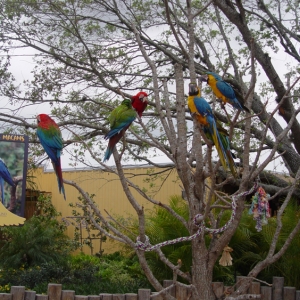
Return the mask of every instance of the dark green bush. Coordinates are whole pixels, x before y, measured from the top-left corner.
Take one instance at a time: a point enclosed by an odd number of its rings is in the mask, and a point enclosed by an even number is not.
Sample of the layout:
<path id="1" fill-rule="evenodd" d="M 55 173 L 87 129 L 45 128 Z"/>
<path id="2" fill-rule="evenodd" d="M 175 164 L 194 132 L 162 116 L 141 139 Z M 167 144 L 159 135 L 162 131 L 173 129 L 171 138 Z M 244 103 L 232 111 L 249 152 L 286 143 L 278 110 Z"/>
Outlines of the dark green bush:
<path id="1" fill-rule="evenodd" d="M 34 290 L 38 293 L 46 293 L 47 289 L 48 283 L 58 283 L 63 285 L 63 289 L 70 290 L 75 290 L 76 294 L 80 294 L 87 295 L 103 293 L 122 293 L 137 292 L 139 288 L 151 288 L 146 278 L 143 274 L 136 257 L 129 258 L 122 256 L 119 252 L 112 255 L 103 255 L 101 258 L 83 254 L 73 256 L 63 263 L 59 263 L 51 262 L 28 268 L 10 269 L 2 269 L 0 272 L 0 286 L 10 285 L 22 285 L 29 289 Z"/>
<path id="2" fill-rule="evenodd" d="M 0 245 L 0 266 L 7 268 L 13 268 L 17 269 L 23 267 L 30 267 L 50 262 L 59 264 L 66 260 L 66 259 L 77 246 L 65 233 L 66 228 L 64 224 L 56 219 L 60 215 L 53 206 L 50 196 L 40 195 L 38 202 L 38 205 L 40 213 L 25 221 L 24 225 L 19 227 L 9 227 L 0 229 L 2 238 Z"/>
<path id="3" fill-rule="evenodd" d="M 41 195 L 39 199 L 38 204 L 40 213 L 25 222 L 24 226 L 20 227 L 13 227 L 2 229 L 2 237 L 4 237 L 0 245 L 0 292 L 8 292 L 11 285 L 20 285 L 30 289 L 34 290 L 38 293 L 46 293 L 49 282 L 62 284 L 64 289 L 75 290 L 76 294 L 84 294 L 86 295 L 104 293 L 119 293 L 136 292 L 140 288 L 145 288 L 149 287 L 149 283 L 145 277 L 135 256 L 129 257 L 122 256 L 119 252 L 112 255 L 104 255 L 100 257 L 82 254 L 71 256 L 71 251 L 75 249 L 76 243 L 70 239 L 65 234 L 65 226 L 62 222 L 56 221 L 59 214 L 53 206 L 49 197 Z"/>

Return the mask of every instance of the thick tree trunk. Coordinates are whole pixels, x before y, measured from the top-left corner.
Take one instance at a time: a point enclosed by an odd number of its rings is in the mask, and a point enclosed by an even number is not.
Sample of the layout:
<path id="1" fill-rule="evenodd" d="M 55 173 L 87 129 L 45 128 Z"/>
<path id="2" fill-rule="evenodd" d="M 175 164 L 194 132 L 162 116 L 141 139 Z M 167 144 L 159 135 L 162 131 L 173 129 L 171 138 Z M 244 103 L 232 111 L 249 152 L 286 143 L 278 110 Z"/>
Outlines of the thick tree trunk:
<path id="1" fill-rule="evenodd" d="M 211 300 L 216 299 L 212 288 L 213 268 L 214 264 L 210 264 L 209 255 L 204 241 L 204 237 L 203 235 L 202 240 L 196 239 L 192 242 L 192 256 L 193 260 L 192 275 L 192 283 L 195 287 L 198 294 L 197 295 L 195 291 L 193 294 L 193 299 L 202 300 Z"/>

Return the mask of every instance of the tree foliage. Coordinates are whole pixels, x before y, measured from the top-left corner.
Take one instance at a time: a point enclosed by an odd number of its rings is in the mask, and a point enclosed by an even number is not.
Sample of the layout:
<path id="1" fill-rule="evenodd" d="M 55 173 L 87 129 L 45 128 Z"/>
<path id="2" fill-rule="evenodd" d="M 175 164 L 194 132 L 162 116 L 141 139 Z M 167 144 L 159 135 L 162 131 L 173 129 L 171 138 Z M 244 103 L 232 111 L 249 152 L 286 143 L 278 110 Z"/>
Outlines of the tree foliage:
<path id="1" fill-rule="evenodd" d="M 237 191 L 238 203 L 230 224 L 220 235 L 216 235 L 206 244 L 203 232 L 191 242 L 193 272 L 184 273 L 159 250 L 155 250 L 166 265 L 189 283 L 192 292 L 200 299 L 212 299 L 211 283 L 214 264 L 237 229 L 245 204 L 243 193 L 250 189 L 256 179 L 274 197 L 287 196 L 277 213 L 277 224 L 270 247 L 262 259 L 250 271 L 243 287 L 234 293 L 244 293 L 252 278 L 281 257 L 300 228 L 298 221 L 280 249 L 275 248 L 282 226 L 281 217 L 292 195 L 299 195 L 297 185 L 300 162 L 300 125 L 297 119 L 299 90 L 299 18 L 298 1 L 231 1 L 215 0 L 207 2 L 186 0 L 112 1 L 90 0 L 83 1 L 69 0 L 21 1 L 7 0 L 0 3 L 0 11 L 2 50 L 9 55 L 1 59 L 1 96 L 9 102 L 11 111 L 5 108 L 1 109 L 0 118 L 6 131 L 29 134 L 32 144 L 31 153 L 42 154 L 36 138 L 32 111 L 27 112 L 28 106 L 39 110 L 49 108 L 64 131 L 66 150 L 72 153 L 74 165 L 79 161 L 88 164 L 87 153 L 93 158 L 93 165 L 98 165 L 106 171 L 118 174 L 124 190 L 138 217 L 140 241 L 145 242 L 146 225 L 143 210 L 132 194 L 132 190 L 137 190 L 147 201 L 163 207 L 185 226 L 191 236 L 199 230 L 192 220 L 202 214 L 206 228 L 217 229 L 224 210 L 231 208 L 232 193 Z M 222 109 L 207 86 L 202 85 L 202 95 L 211 102 L 216 118 L 228 129 L 232 148 L 239 161 L 239 178 L 235 179 L 216 163 L 212 144 L 206 146 L 204 134 L 188 114 L 186 104 L 187 84 L 195 81 L 208 70 L 218 72 L 226 81 L 234 86 L 238 99 L 244 99 L 244 104 L 251 109 L 251 114 L 239 113 L 226 105 L 226 111 Z M 127 158 L 157 166 L 154 156 L 163 154 L 177 173 L 186 195 L 189 211 L 188 221 L 181 217 L 171 208 L 158 202 L 124 176 L 122 168 Z M 126 143 L 121 140 L 114 154 L 115 168 L 102 163 L 103 150 L 107 147 L 102 138 L 108 130 L 107 115 L 121 100 L 123 96 L 128 97 L 141 89 L 147 90 L 150 100 L 147 111 L 127 131 Z M 102 223 L 94 223 L 101 232 L 135 249 L 143 270 L 156 290 L 162 290 L 162 285 L 151 272 L 144 251 L 136 249 L 136 241 L 118 230 L 94 204 L 87 193 L 75 182 L 66 182 L 77 188 Z M 34 51 L 35 66 L 31 77 L 18 84 L 10 73 L 9 67 L 11 50 L 17 47 Z M 275 169 L 285 171 L 291 180 L 287 181 L 273 173 Z M 213 216 L 211 212 L 215 205 L 221 206 L 220 215 Z M 228 196 L 222 197 L 220 190 L 226 190 L 229 184 L 232 188 Z"/>

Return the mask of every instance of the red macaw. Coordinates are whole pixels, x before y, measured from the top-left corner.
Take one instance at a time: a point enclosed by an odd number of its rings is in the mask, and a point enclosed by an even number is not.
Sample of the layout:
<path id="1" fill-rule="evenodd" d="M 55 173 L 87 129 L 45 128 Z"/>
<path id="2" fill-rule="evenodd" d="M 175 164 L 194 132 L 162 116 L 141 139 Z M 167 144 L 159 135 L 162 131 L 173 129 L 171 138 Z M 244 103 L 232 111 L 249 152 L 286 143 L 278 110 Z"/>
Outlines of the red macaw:
<path id="1" fill-rule="evenodd" d="M 224 104 L 229 103 L 236 109 L 240 110 L 244 110 L 248 112 L 250 112 L 250 110 L 245 106 L 237 99 L 234 91 L 230 84 L 229 84 L 223 80 L 222 79 L 219 75 L 213 72 L 207 72 L 207 77 L 202 77 L 201 79 L 206 81 L 218 99 L 221 99 Z"/>
<path id="2" fill-rule="evenodd" d="M 65 190 L 64 188 L 62 175 L 61 162 L 61 153 L 63 146 L 61 131 L 56 123 L 51 117 L 46 114 L 39 114 L 37 117 L 37 121 L 38 125 L 37 132 L 38 137 L 44 149 L 51 161 L 57 177 L 58 183 L 59 192 L 63 194 L 65 201 L 66 199 Z"/>
<path id="3" fill-rule="evenodd" d="M 148 94 L 145 92 L 142 91 L 136 94 L 136 95 L 131 97 L 131 100 L 132 106 L 137 112 L 140 117 L 142 117 L 142 115 L 148 104 Z"/>
<path id="4" fill-rule="evenodd" d="M 200 89 L 196 85 L 191 83 L 189 86 L 188 107 L 190 112 L 192 116 L 195 116 L 197 121 L 204 127 L 204 131 L 206 135 L 214 144 L 216 148 L 221 162 L 226 171 L 228 164 L 231 170 L 232 168 L 228 159 L 227 152 L 229 148 L 229 143 L 224 143 L 225 141 L 223 136 L 221 136 L 217 128 L 217 124 L 214 117 L 212 110 L 209 104 L 205 99 L 200 96 Z M 234 177 L 236 174 L 235 167 L 233 170 Z"/>
<path id="5" fill-rule="evenodd" d="M 125 98 L 121 104 L 112 111 L 108 118 L 110 125 L 111 130 L 105 135 L 105 139 L 109 139 L 108 146 L 104 156 L 103 162 L 109 159 L 112 153 L 115 146 L 118 142 L 124 135 L 126 131 L 133 121 L 136 119 L 137 113 L 132 107 L 131 100 Z"/>

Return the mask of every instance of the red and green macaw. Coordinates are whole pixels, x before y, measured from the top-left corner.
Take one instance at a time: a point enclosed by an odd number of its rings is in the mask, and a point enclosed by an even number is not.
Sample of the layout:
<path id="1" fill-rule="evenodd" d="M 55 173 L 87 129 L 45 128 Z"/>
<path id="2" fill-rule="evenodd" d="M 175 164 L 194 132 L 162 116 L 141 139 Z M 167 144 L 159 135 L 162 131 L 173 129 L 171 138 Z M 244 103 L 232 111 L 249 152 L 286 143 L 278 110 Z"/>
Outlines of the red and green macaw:
<path id="1" fill-rule="evenodd" d="M 142 115 L 148 104 L 148 94 L 145 92 L 142 91 L 136 94 L 136 95 L 131 97 L 131 100 L 132 106 L 136 111 L 141 118 L 142 116 Z"/>
<path id="2" fill-rule="evenodd" d="M 15 185 L 15 184 L 7 167 L 4 161 L 0 158 L 0 177 L 1 195 L 2 202 L 4 205 L 4 181 L 8 183 L 10 186 L 14 187 Z"/>
<path id="3" fill-rule="evenodd" d="M 110 125 L 110 131 L 105 135 L 105 139 L 109 139 L 108 146 L 104 156 L 103 162 L 109 159 L 113 151 L 115 146 L 124 135 L 126 131 L 134 120 L 136 119 L 137 115 L 136 110 L 132 108 L 131 100 L 125 98 L 122 103 L 111 112 L 108 118 Z"/>
<path id="4" fill-rule="evenodd" d="M 61 153 L 63 146 L 63 142 L 61 132 L 57 124 L 51 117 L 46 114 L 39 114 L 37 117 L 37 134 L 41 144 L 49 158 L 50 158 L 57 177 L 58 183 L 59 192 L 63 194 L 65 201 L 66 199 L 65 190 L 64 188 L 62 175 L 61 162 Z"/>
<path id="5" fill-rule="evenodd" d="M 229 103 L 236 109 L 245 111 L 250 112 L 250 110 L 245 106 L 237 99 L 234 91 L 230 84 L 229 84 L 222 79 L 219 75 L 213 72 L 206 72 L 207 76 L 208 77 L 204 77 L 200 78 L 204 81 L 206 81 L 211 88 L 215 95 L 218 99 L 221 99 L 224 104 Z"/>
<path id="6" fill-rule="evenodd" d="M 233 159 L 230 151 L 228 138 L 223 133 L 221 134 L 219 133 L 215 119 L 211 108 L 209 104 L 205 99 L 200 96 L 200 90 L 195 84 L 191 83 L 189 86 L 188 107 L 191 115 L 195 117 L 198 122 L 203 125 L 204 131 L 206 135 L 214 144 L 217 150 L 221 163 L 226 171 L 228 164 L 235 177 L 236 172 Z M 231 157 L 228 160 L 228 155 Z"/>

